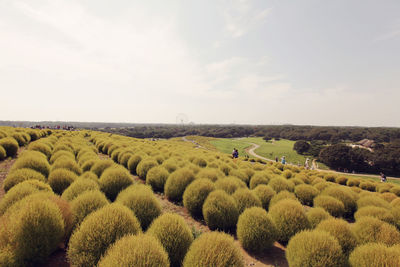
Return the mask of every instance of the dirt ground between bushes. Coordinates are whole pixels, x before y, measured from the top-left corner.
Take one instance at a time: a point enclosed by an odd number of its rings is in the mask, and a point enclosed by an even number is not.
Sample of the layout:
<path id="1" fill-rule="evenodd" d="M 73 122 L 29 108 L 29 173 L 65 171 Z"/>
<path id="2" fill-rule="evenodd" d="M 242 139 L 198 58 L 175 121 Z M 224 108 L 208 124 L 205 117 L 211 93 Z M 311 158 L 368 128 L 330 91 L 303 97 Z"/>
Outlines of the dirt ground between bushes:
<path id="1" fill-rule="evenodd" d="M 244 250 L 237 239 L 235 239 L 235 243 L 240 249 L 243 255 L 245 266 L 263 267 L 268 266 L 284 267 L 288 266 L 285 256 L 285 248 L 276 242 L 272 248 L 268 252 L 258 255 L 251 255 Z M 210 231 L 205 222 L 196 220 L 192 217 L 190 215 L 186 209 L 179 203 L 171 203 L 163 194 L 155 193 L 155 195 L 160 202 L 163 212 L 169 212 L 178 214 L 182 216 L 193 232 L 198 234 L 208 232 Z M 49 258 L 42 266 L 49 267 L 69 267 L 70 265 L 67 259 L 65 247 L 60 246 Z M 7 175 L 9 171 L 16 159 L 8 159 L 0 163 L 0 200 L 4 195 L 4 191 L 2 188 L 3 181 Z M 137 176 L 131 175 L 136 182 L 143 183 L 145 182 Z M 99 154 L 99 159 L 109 159 L 108 155 Z M 25 148 L 23 148 L 18 152 L 20 153 Z"/>

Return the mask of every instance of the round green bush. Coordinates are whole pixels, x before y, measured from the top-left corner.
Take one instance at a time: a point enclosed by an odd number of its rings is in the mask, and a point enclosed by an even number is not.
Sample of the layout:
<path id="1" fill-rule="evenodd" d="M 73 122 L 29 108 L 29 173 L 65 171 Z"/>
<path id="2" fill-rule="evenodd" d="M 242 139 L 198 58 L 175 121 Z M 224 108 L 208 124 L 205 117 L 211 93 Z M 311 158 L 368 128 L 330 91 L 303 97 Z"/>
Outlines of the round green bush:
<path id="1" fill-rule="evenodd" d="M 300 184 L 295 187 L 295 194 L 296 196 L 300 201 L 303 205 L 313 206 L 313 200 L 319 193 L 319 191 L 314 187 L 310 185 L 304 184 Z"/>
<path id="2" fill-rule="evenodd" d="M 154 159 L 150 158 L 145 158 L 147 159 L 144 159 L 137 165 L 136 170 L 137 175 L 143 180 L 146 180 L 146 176 L 148 171 L 152 168 L 158 166 L 158 164 Z"/>
<path id="3" fill-rule="evenodd" d="M 148 267 L 157 267 L 162 266 L 169 267 L 170 265 L 168 255 L 165 250 L 157 239 L 149 235 L 140 234 L 142 235 L 128 235 L 123 237 L 113 244 L 107 251 L 104 257 L 99 261 L 98 266 L 101 267 L 127 266 Z"/>
<path id="4" fill-rule="evenodd" d="M 36 141 L 30 144 L 29 143 L 28 149 L 30 150 L 37 151 L 43 153 L 49 160 L 52 154 L 51 147 L 47 145 L 44 142 Z"/>
<path id="5" fill-rule="evenodd" d="M 396 249 L 392 248 L 380 243 L 369 243 L 364 245 L 358 246 L 351 254 L 349 258 L 350 266 L 355 267 L 362 267 L 391 266 L 400 266 L 400 249 Z"/>
<path id="6" fill-rule="evenodd" d="M 345 211 L 344 215 L 351 218 L 356 210 L 357 209 L 357 205 L 355 193 L 348 188 L 347 187 L 337 186 L 333 186 L 327 188 L 322 191 L 321 195 L 327 195 L 335 198 L 341 201 L 344 205 Z"/>
<path id="7" fill-rule="evenodd" d="M 376 186 L 376 191 L 380 193 L 390 192 L 391 187 L 392 189 L 392 184 L 386 183 L 380 183 L 380 184 Z"/>
<path id="8" fill-rule="evenodd" d="M 313 186 L 321 192 L 327 188 L 331 186 L 333 186 L 329 183 L 324 181 L 325 182 L 321 182 L 314 185 Z"/>
<path id="9" fill-rule="evenodd" d="M 35 180 L 27 180 L 25 181 L 20 183 L 10 189 L 0 201 L 0 216 L 4 214 L 7 210 L 9 208 L 14 204 L 25 197 L 32 194 L 41 191 L 53 192 L 49 185 L 46 184 L 42 182 Z"/>
<path id="10" fill-rule="evenodd" d="M 398 199 L 394 199 L 393 202 L 392 200 L 390 204 L 392 208 L 396 207 L 400 207 L 400 198 L 396 198 Z"/>
<path id="11" fill-rule="evenodd" d="M 271 200 L 275 195 L 276 194 L 274 190 L 269 186 L 262 184 L 260 184 L 254 189 L 253 190 L 260 200 L 264 209 L 267 210 L 269 209 L 269 205 Z"/>
<path id="12" fill-rule="evenodd" d="M 94 172 L 99 178 L 105 170 L 113 166 L 115 166 L 115 164 L 112 160 L 106 159 L 108 160 L 100 160 L 96 161 L 90 169 L 90 171 Z"/>
<path id="13" fill-rule="evenodd" d="M 211 192 L 215 190 L 215 186 L 213 182 L 206 178 L 201 178 L 194 181 L 188 186 L 184 192 L 183 197 L 183 203 L 185 207 L 193 217 L 198 218 L 202 217 L 202 207 L 206 198 Z"/>
<path id="14" fill-rule="evenodd" d="M 232 231 L 232 233 L 235 229 L 239 214 L 239 212 L 234 198 L 222 190 L 215 190 L 209 194 L 204 203 L 202 209 L 203 216 L 208 226 L 212 230 L 222 230 L 227 232 Z"/>
<path id="15" fill-rule="evenodd" d="M 377 191 L 376 190 L 376 184 L 372 182 L 366 181 L 361 181 L 359 185 L 359 186 L 361 189 L 373 192 Z"/>
<path id="16" fill-rule="evenodd" d="M 396 196 L 400 197 L 400 186 L 393 186 L 390 190 L 390 192 L 395 194 Z"/>
<path id="17" fill-rule="evenodd" d="M 58 169 L 66 169 L 73 172 L 78 176 L 82 174 L 82 170 L 77 163 L 73 160 L 68 158 L 62 157 L 60 157 L 52 164 L 51 169 L 52 171 Z"/>
<path id="18" fill-rule="evenodd" d="M 352 186 L 358 187 L 360 183 L 360 180 L 355 178 L 351 178 L 347 180 L 346 185 L 350 187 L 354 187 Z"/>
<path id="19" fill-rule="evenodd" d="M 0 147 L 0 160 L 4 160 L 7 156 L 6 151 L 1 145 Z"/>
<path id="20" fill-rule="evenodd" d="M 318 224 L 324 220 L 328 219 L 333 218 L 327 211 L 322 208 L 318 207 L 314 208 L 309 209 L 306 214 L 311 227 L 311 228 L 315 228 Z"/>
<path id="21" fill-rule="evenodd" d="M 330 218 L 332 219 L 327 219 L 319 223 L 315 230 L 327 231 L 331 236 L 336 238 L 341 246 L 343 253 L 348 256 L 353 250 L 357 245 L 357 241 L 355 236 L 351 230 L 349 223 L 342 219 L 334 218 Z"/>
<path id="22" fill-rule="evenodd" d="M 86 191 L 79 195 L 71 201 L 71 209 L 73 214 L 74 220 L 73 218 L 74 223 L 72 223 L 76 226 L 80 225 L 83 220 L 91 213 L 105 206 L 109 203 L 106 197 L 102 192 L 98 191 Z"/>
<path id="23" fill-rule="evenodd" d="M 394 223 L 400 231 L 400 206 L 397 207 L 393 207 L 391 211 L 392 215 L 394 218 Z"/>
<path id="24" fill-rule="evenodd" d="M 201 169 L 197 175 L 198 178 L 206 178 L 212 181 L 213 182 L 217 181 L 219 179 L 224 177 L 225 176 L 220 170 L 212 168 L 203 168 L 205 169 Z"/>
<path id="25" fill-rule="evenodd" d="M 390 210 L 381 207 L 371 206 L 366 206 L 356 210 L 358 211 L 354 214 L 354 218 L 357 220 L 361 218 L 361 217 L 370 216 L 381 220 L 391 224 L 395 224 L 395 219 Z"/>
<path id="26" fill-rule="evenodd" d="M 116 200 L 116 202 L 120 203 L 126 206 L 132 210 L 139 221 L 143 230 L 147 229 L 154 219 L 158 217 L 161 213 L 161 206 L 159 202 L 153 193 L 150 187 L 142 184 L 136 184 L 131 186 L 120 192 Z"/>
<path id="27" fill-rule="evenodd" d="M 154 220 L 147 232 L 148 234 L 153 236 L 159 240 L 165 249 L 168 254 L 170 260 L 171 266 L 180 266 L 183 260 L 185 255 L 193 241 L 193 237 L 192 233 L 190 229 L 182 217 L 176 214 L 169 213 L 165 213 Z"/>
<path id="28" fill-rule="evenodd" d="M 363 208 L 361 207 L 372 206 L 381 207 L 383 208 L 390 209 L 390 204 L 386 201 L 377 196 L 363 196 L 365 197 L 360 197 L 357 201 L 357 205 L 358 209 Z"/>
<path id="29" fill-rule="evenodd" d="M 356 237 L 359 244 L 365 244 L 370 242 L 383 243 L 390 246 L 400 243 L 400 234 L 393 225 L 391 225 L 376 218 L 368 216 L 364 217 L 360 217 L 352 226 L 352 230 Z"/>
<path id="30" fill-rule="evenodd" d="M 79 178 L 92 180 L 98 182 L 98 178 L 94 173 L 90 171 L 88 171 L 84 172 L 80 177 L 79 175 Z"/>
<path id="31" fill-rule="evenodd" d="M 140 225 L 138 221 L 131 211 L 126 207 L 120 204 L 110 204 L 90 214 L 73 233 L 69 242 L 68 255 L 69 262 L 74 266 L 96 266 L 101 257 L 106 251 L 109 246 L 122 237 L 129 234 L 134 234 L 141 233 Z"/>
<path id="32" fill-rule="evenodd" d="M 91 179 L 77 178 L 62 194 L 62 198 L 68 201 L 71 201 L 84 192 L 94 190 L 100 190 L 100 188 L 97 182 Z"/>
<path id="33" fill-rule="evenodd" d="M 12 188 L 14 186 L 24 181 L 29 180 L 37 180 L 42 182 L 46 182 L 46 178 L 40 173 L 31 169 L 25 168 L 21 168 L 23 169 L 18 169 L 11 171 L 3 182 L 3 188 L 6 192 Z"/>
<path id="34" fill-rule="evenodd" d="M 247 188 L 240 188 L 233 193 L 232 196 L 236 201 L 237 207 L 240 215 L 245 209 L 252 207 L 262 207 L 262 204 L 260 200 L 255 193 Z"/>
<path id="35" fill-rule="evenodd" d="M 86 161 L 82 164 L 81 168 L 82 166 L 82 171 L 85 172 L 90 171 L 93 166 L 98 160 L 96 159 L 90 159 Z M 94 171 L 93 173 L 95 174 Z"/>
<path id="36" fill-rule="evenodd" d="M 128 168 L 132 174 L 136 174 L 137 173 L 136 170 L 138 165 L 141 161 L 142 160 L 142 156 L 138 155 L 132 155 L 128 161 Z"/>
<path id="37" fill-rule="evenodd" d="M 270 208 L 269 214 L 276 227 L 277 231 L 277 240 L 285 245 L 290 239 L 293 236 L 298 232 L 310 227 L 307 217 L 305 213 L 301 204 L 297 201 L 290 199 L 286 199 L 280 201 L 275 205 Z"/>
<path id="38" fill-rule="evenodd" d="M 346 185 L 348 180 L 348 178 L 344 176 L 338 176 L 335 180 L 335 182 L 341 185 Z"/>
<path id="39" fill-rule="evenodd" d="M 379 197 L 390 203 L 395 199 L 399 198 L 394 194 L 390 192 L 386 192 L 381 194 L 380 193 Z"/>
<path id="40" fill-rule="evenodd" d="M 345 262 L 345 258 L 342 252 L 342 250 L 337 240 L 328 233 L 324 231 L 318 231 L 315 230 L 311 231 L 304 231 L 297 234 L 289 241 L 286 252 L 286 258 L 290 267 L 315 266 L 334 267 L 343 266 Z"/>
<path id="41" fill-rule="evenodd" d="M 272 247 L 274 242 L 276 238 L 275 235 L 276 229 L 273 223 L 264 209 L 257 207 L 253 207 L 245 210 L 239 217 L 237 225 L 237 236 L 239 241 L 244 249 L 250 252 L 259 253 L 264 251 Z"/>
<path id="42" fill-rule="evenodd" d="M 67 169 L 60 168 L 58 169 L 52 170 L 49 176 L 48 181 L 48 182 L 52 189 L 55 193 L 61 195 L 64 191 L 66 189 L 76 180 L 78 179 L 78 176 L 73 172 Z"/>
<path id="43" fill-rule="evenodd" d="M 146 176 L 146 184 L 150 185 L 155 192 L 163 192 L 165 184 L 169 176 L 169 172 L 162 166 L 158 166 L 151 168 L 148 172 Z"/>
<path id="44" fill-rule="evenodd" d="M 279 177 L 271 179 L 268 185 L 278 193 L 285 190 L 292 192 L 294 191 L 294 184 L 290 181 L 286 179 L 281 177 Z"/>
<path id="45" fill-rule="evenodd" d="M 232 194 L 238 189 L 241 188 L 245 188 L 247 187 L 245 183 L 238 178 L 234 177 L 227 177 L 217 180 L 215 183 L 216 188 L 222 190 L 231 195 Z"/>
<path id="46" fill-rule="evenodd" d="M 293 175 L 293 173 L 289 170 L 284 170 L 281 175 L 285 178 L 288 179 L 292 177 Z"/>
<path id="47" fill-rule="evenodd" d="M 324 209 L 329 212 L 332 216 L 337 217 L 341 217 L 343 216 L 345 212 L 345 208 L 343 202 L 333 197 L 326 195 L 318 195 L 314 200 L 314 207 L 320 207 Z"/>
<path id="48" fill-rule="evenodd" d="M 186 168 L 182 168 L 177 170 L 171 174 L 169 176 L 165 184 L 164 191 L 164 193 L 169 200 L 174 201 L 181 201 L 182 199 L 183 194 L 186 188 L 195 178 L 195 177 L 192 171 Z"/>
<path id="49" fill-rule="evenodd" d="M 274 195 L 270 201 L 269 205 L 269 209 L 274 205 L 280 201 L 286 199 L 298 200 L 295 195 L 295 194 L 285 190 L 284 191 L 280 191 L 278 194 Z"/>
<path id="50" fill-rule="evenodd" d="M 232 176 L 238 178 L 243 181 L 246 185 L 248 185 L 250 180 L 247 174 L 240 170 L 233 170 L 231 171 L 230 172 L 230 176 Z"/>
<path id="51" fill-rule="evenodd" d="M 131 177 L 129 172 L 125 168 L 121 167 L 115 167 L 111 168 L 107 168 L 102 174 L 99 180 L 101 191 L 103 191 L 109 200 L 113 201 L 121 191 L 126 188 L 133 183 L 133 179 Z"/>
<path id="52" fill-rule="evenodd" d="M 244 267 L 244 263 L 242 254 L 238 247 L 236 246 L 232 237 L 226 234 L 219 232 L 210 232 L 203 234 L 193 242 L 188 251 L 184 259 L 183 266 L 186 267 L 191 267 L 195 266 L 198 267 L 221 266 L 227 266 Z"/>
<path id="53" fill-rule="evenodd" d="M 48 177 L 50 170 L 50 166 L 46 159 L 44 158 L 38 157 L 33 154 L 29 153 L 31 154 L 25 154 L 18 159 L 16 160 L 11 169 L 11 171 L 18 169 L 27 168 L 32 169 L 42 174 L 46 177 Z M 40 154 L 42 153 L 36 152 Z"/>
<path id="54" fill-rule="evenodd" d="M 119 154 L 121 155 L 119 161 L 120 164 L 127 168 L 128 168 L 128 162 L 132 156 L 133 154 L 134 153 L 129 151 L 127 152 Z"/>
<path id="55" fill-rule="evenodd" d="M 19 147 L 18 143 L 14 138 L 10 137 L 8 137 L 0 139 L 0 146 L 2 146 L 6 151 L 7 158 L 8 157 L 15 157 L 17 154 Z"/>
<path id="56" fill-rule="evenodd" d="M 9 224 L 11 235 L 11 243 L 13 247 L 13 253 L 21 265 L 30 265 L 43 263 L 52 252 L 56 250 L 59 243 L 61 243 L 64 233 L 64 222 L 60 211 L 56 204 L 55 204 L 49 200 L 34 200 L 29 202 L 25 202 L 22 207 L 10 215 Z"/>
<path id="57" fill-rule="evenodd" d="M 257 172 L 251 177 L 249 186 L 251 190 L 252 189 L 256 188 L 258 185 L 263 184 L 268 185 L 270 178 L 266 173 L 262 172 Z"/>

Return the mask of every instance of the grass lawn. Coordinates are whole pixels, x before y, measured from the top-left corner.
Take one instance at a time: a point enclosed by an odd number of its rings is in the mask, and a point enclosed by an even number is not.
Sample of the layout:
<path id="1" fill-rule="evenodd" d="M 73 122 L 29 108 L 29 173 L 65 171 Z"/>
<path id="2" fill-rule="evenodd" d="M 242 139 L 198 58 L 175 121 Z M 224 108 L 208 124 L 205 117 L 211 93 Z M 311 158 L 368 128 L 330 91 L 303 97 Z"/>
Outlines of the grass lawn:
<path id="1" fill-rule="evenodd" d="M 222 139 L 217 139 L 209 141 L 217 150 L 223 152 L 223 153 L 232 154 L 232 152 L 234 148 L 238 149 L 239 155 L 239 156 L 243 156 L 248 155 L 244 150 L 248 147 L 252 145 L 248 142 L 242 141 L 245 139 L 232 139 L 224 138 Z"/>

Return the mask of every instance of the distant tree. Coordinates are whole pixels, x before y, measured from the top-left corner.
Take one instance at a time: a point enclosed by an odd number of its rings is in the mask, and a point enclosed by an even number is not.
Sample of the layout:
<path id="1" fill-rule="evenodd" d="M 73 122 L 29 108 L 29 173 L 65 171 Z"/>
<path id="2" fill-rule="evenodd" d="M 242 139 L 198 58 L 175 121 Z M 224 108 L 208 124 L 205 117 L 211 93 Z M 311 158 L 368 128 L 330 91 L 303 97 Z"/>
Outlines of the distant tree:
<path id="1" fill-rule="evenodd" d="M 299 140 L 294 143 L 293 149 L 299 154 L 303 154 L 309 150 L 311 146 L 310 145 L 309 143 L 303 140 Z"/>
<path id="2" fill-rule="evenodd" d="M 272 138 L 269 136 L 267 135 L 263 137 L 263 141 L 264 140 L 267 142 L 271 140 Z"/>
<path id="3" fill-rule="evenodd" d="M 321 151 L 319 155 L 319 160 L 324 163 L 330 167 L 335 169 L 340 168 L 346 168 L 351 169 L 351 157 L 350 153 L 352 148 L 346 145 L 340 144 L 336 144 L 327 147 L 322 150 Z"/>

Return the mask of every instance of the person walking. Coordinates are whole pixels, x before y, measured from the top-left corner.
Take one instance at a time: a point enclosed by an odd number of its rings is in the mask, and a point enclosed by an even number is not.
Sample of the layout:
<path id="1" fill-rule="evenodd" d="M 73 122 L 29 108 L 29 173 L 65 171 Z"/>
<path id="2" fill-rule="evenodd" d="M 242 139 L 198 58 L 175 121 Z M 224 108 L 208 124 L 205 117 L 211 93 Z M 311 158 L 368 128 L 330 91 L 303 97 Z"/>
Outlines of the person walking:
<path id="1" fill-rule="evenodd" d="M 308 170 L 309 168 L 309 158 L 306 158 L 305 165 L 305 169 Z"/>
<path id="2" fill-rule="evenodd" d="M 286 161 L 285 156 L 282 156 L 281 161 L 282 164 L 286 164 Z"/>
<path id="3" fill-rule="evenodd" d="M 239 153 L 238 152 L 238 151 L 235 147 L 232 153 L 232 158 L 238 158 Z"/>
<path id="4" fill-rule="evenodd" d="M 381 182 L 387 182 L 387 180 L 386 176 L 382 171 L 380 174 L 381 178 Z"/>

